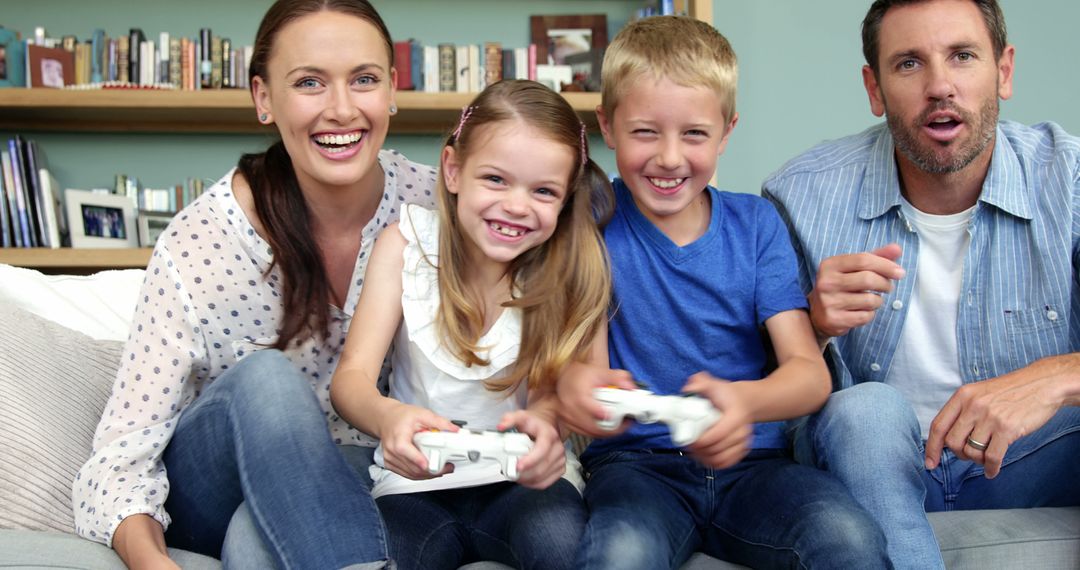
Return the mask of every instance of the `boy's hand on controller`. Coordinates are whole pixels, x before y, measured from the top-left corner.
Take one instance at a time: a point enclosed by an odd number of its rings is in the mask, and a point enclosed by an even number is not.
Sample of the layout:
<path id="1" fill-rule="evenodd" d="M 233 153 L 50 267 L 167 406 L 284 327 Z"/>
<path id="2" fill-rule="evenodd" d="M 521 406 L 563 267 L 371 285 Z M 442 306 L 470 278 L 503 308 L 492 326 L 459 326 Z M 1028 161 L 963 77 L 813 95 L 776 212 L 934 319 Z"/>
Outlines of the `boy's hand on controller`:
<path id="1" fill-rule="evenodd" d="M 533 441 L 533 446 L 530 452 L 518 460 L 518 476 L 517 483 L 529 488 L 544 489 L 555 483 L 565 472 L 565 450 L 556 427 L 541 417 L 526 410 L 518 410 L 504 415 L 496 429 L 506 431 L 512 428 L 529 436 Z"/>
<path id="2" fill-rule="evenodd" d="M 598 427 L 597 422 L 606 417 L 605 409 L 593 398 L 593 390 L 597 388 L 614 387 L 630 390 L 637 388 L 629 372 L 579 362 L 575 362 L 568 365 L 557 383 L 557 391 L 560 403 L 559 411 L 560 419 L 574 431 L 592 437 L 610 437 L 623 431 L 631 424 L 629 420 L 623 422 L 623 426 L 612 431 L 604 430 Z"/>
<path id="3" fill-rule="evenodd" d="M 705 372 L 699 372 L 690 378 L 681 391 L 697 393 L 708 399 L 722 414 L 721 418 L 704 432 L 695 442 L 687 446 L 687 450 L 702 464 L 708 467 L 721 469 L 733 466 L 746 456 L 750 449 L 753 433 L 747 406 L 738 390 L 734 389 L 734 383 L 716 378 Z"/>
<path id="4" fill-rule="evenodd" d="M 432 475 L 427 471 L 428 463 L 426 456 L 417 448 L 413 441 L 413 437 L 418 432 L 433 429 L 455 432 L 460 429 L 449 420 L 425 408 L 404 404 L 400 404 L 381 428 L 384 463 L 386 468 L 409 479 L 417 480 L 434 478 L 453 471 L 453 465 L 449 463 L 438 474 Z"/>

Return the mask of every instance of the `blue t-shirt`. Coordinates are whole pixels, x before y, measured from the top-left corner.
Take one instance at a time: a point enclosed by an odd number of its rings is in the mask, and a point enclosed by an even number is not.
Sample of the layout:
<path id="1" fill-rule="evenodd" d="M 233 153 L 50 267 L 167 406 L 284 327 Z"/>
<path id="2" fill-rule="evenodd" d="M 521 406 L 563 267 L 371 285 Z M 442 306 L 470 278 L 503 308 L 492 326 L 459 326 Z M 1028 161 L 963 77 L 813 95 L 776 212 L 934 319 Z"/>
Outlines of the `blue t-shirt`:
<path id="1" fill-rule="evenodd" d="M 685 246 L 677 246 L 639 211 L 625 183 L 616 178 L 614 185 L 617 201 L 615 214 L 604 232 L 612 263 L 614 294 L 613 314 L 608 335 L 611 367 L 630 371 L 635 379 L 657 394 L 678 394 L 690 376 L 702 370 L 726 380 L 759 380 L 767 358 L 759 329 L 767 319 L 780 312 L 808 307 L 797 279 L 797 265 L 789 235 L 774 207 L 759 196 L 707 190 L 711 203 L 711 219 L 705 235 Z M 593 441 L 586 455 L 622 449 L 674 448 L 666 424 L 635 424 L 621 436 Z M 756 424 L 753 448 L 781 448 L 786 446 L 782 422 Z"/>

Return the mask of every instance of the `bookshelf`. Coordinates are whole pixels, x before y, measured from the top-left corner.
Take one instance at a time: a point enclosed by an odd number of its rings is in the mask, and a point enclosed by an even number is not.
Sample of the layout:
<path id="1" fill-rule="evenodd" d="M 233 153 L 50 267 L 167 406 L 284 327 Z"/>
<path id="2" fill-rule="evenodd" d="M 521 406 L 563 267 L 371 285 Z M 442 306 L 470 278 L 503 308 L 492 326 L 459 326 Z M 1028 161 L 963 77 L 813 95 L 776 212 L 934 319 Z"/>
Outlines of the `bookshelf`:
<path id="1" fill-rule="evenodd" d="M 275 134 L 275 128 L 260 126 L 255 119 L 255 111 L 247 90 L 174 91 L 170 90 L 104 90 L 0 89 L 0 131 L 17 132 L 94 133 L 170 133 L 200 135 L 229 134 Z M 0 263 L 36 269 L 50 273 L 84 274 L 106 269 L 143 268 L 148 262 L 151 250 L 147 248 L 117 249 L 92 249 L 0 248 Z M 395 99 L 400 111 L 391 121 L 390 134 L 442 134 L 455 123 L 461 110 L 476 95 L 468 93 L 434 93 L 399 91 Z M 595 108 L 600 104 L 600 93 L 563 93 L 591 130 L 596 128 Z M 678 0 L 676 4 L 684 4 L 692 17 L 711 23 L 713 19 L 713 0 Z"/>
<path id="2" fill-rule="evenodd" d="M 219 133 L 274 133 L 275 128 L 261 125 L 255 120 L 255 110 L 247 90 L 164 91 L 146 90 L 104 90 L 0 89 L 0 130 L 18 131 Z M 391 131 L 396 134 L 442 133 L 456 121 L 461 109 L 476 95 L 471 93 L 434 93 L 399 91 L 395 98 L 400 112 L 391 120 Z M 586 123 L 596 128 L 594 109 L 601 101 L 599 93 L 565 93 L 564 95 Z"/>
<path id="3" fill-rule="evenodd" d="M 59 248 L 55 249 L 43 248 L 0 248 L 0 263 L 16 266 L 36 269 L 48 273 L 87 274 L 106 269 L 146 268 L 149 261 L 152 250 L 148 248 L 86 249 Z"/>

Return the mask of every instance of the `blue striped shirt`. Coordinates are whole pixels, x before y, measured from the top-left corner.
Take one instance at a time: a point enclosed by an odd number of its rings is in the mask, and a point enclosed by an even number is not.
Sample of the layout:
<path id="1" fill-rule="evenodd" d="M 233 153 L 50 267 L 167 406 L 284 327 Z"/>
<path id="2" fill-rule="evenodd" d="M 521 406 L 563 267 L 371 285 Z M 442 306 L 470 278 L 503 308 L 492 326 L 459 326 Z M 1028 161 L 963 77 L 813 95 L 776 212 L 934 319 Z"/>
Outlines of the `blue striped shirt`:
<path id="1" fill-rule="evenodd" d="M 965 383 L 992 378 L 1023 367 L 1042 357 L 1080 351 L 1080 141 L 1051 122 L 1028 126 L 1002 120 L 998 126 L 992 160 L 969 229 L 971 240 L 963 271 L 956 329 L 960 372 Z M 901 196 L 892 135 L 883 123 L 851 137 L 823 143 L 794 159 L 764 181 L 763 195 L 775 204 L 790 229 L 799 261 L 802 290 L 811 291 L 819 264 L 830 256 L 868 251 L 895 241 L 904 248 L 900 263 L 909 276 L 898 281 L 872 322 L 834 340 L 829 359 L 837 389 L 868 381 L 884 381 L 888 375 L 914 286 L 919 246 L 918 237 L 900 211 Z"/>

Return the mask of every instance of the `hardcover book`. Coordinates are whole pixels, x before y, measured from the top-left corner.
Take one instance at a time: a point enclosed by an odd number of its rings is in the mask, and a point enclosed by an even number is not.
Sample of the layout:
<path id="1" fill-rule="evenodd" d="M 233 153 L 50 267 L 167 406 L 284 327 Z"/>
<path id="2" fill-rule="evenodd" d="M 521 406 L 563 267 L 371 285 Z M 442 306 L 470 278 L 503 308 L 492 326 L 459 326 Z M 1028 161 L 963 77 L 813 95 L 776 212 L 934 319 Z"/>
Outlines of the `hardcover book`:
<path id="1" fill-rule="evenodd" d="M 456 79 L 457 75 L 456 52 L 455 46 L 451 44 L 439 44 L 438 48 L 439 52 L 439 92 L 455 92 L 457 83 Z"/>
<path id="2" fill-rule="evenodd" d="M 499 81 L 503 76 L 502 50 L 500 42 L 488 42 L 484 44 L 484 59 L 485 79 L 484 84 L 485 86 L 493 84 Z"/>
<path id="3" fill-rule="evenodd" d="M 12 242 L 15 247 L 24 247 L 23 241 L 22 226 L 20 216 L 19 201 L 13 175 L 11 156 L 9 150 L 2 150 L 0 153 L 0 172 L 2 172 L 10 219 L 10 227 Z"/>

